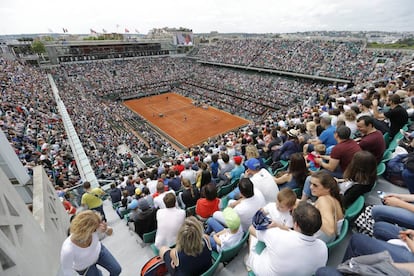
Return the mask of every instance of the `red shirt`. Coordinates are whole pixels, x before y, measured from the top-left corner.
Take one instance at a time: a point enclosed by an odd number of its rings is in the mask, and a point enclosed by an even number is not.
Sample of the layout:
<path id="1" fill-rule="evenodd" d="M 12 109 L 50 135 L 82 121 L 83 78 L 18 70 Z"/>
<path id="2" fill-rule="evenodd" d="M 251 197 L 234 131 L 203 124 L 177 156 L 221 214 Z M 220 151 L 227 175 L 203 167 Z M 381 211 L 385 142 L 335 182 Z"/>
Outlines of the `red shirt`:
<path id="1" fill-rule="evenodd" d="M 380 163 L 383 156 L 384 151 L 386 150 L 386 146 L 382 133 L 378 130 L 376 130 L 376 131 L 367 135 L 362 137 L 360 143 L 359 141 L 359 145 L 363 151 L 364 150 L 371 152 L 376 158 L 377 162 L 378 165 Z"/>
<path id="2" fill-rule="evenodd" d="M 174 170 L 176 170 L 180 172 L 180 173 L 185 169 L 184 165 L 180 164 L 181 165 L 176 165 L 174 166 Z"/>
<path id="3" fill-rule="evenodd" d="M 361 150 L 360 145 L 359 147 L 358 143 L 351 139 L 344 141 L 334 146 L 330 155 L 331 158 L 339 160 L 339 165 L 341 168 L 342 172 L 344 172 L 351 161 L 355 153 Z"/>
<path id="4" fill-rule="evenodd" d="M 72 215 L 76 213 L 76 208 L 72 206 L 70 202 L 66 200 L 65 200 L 62 202 L 66 211 L 67 211 L 69 212 L 67 213 Z"/>
<path id="5" fill-rule="evenodd" d="M 202 217 L 203 218 L 208 218 L 213 215 L 213 214 L 215 211 L 219 211 L 219 202 L 220 202 L 219 198 L 215 198 L 215 199 L 210 201 L 205 198 L 201 198 L 197 200 L 196 207 L 196 214 Z"/>

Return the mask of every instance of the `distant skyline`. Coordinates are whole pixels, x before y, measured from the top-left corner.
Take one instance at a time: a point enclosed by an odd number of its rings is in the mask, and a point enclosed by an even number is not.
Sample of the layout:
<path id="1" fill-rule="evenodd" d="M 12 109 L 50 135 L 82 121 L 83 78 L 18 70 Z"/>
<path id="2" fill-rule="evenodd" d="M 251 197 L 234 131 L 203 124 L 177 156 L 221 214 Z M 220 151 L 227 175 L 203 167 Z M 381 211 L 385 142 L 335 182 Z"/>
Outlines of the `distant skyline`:
<path id="1" fill-rule="evenodd" d="M 289 1 L 283 0 L 221 0 L 197 1 L 182 0 L 170 1 L 162 0 L 149 2 L 128 0 L 121 1 L 93 0 L 74 0 L 70 1 L 48 0 L 27 1 L 23 0 L 1 0 L 0 11 L 0 35 L 11 34 L 52 33 L 63 33 L 63 29 L 67 29 L 68 33 L 90 33 L 90 29 L 102 34 L 103 30 L 109 33 L 114 32 L 125 33 L 126 29 L 131 33 L 147 34 L 150 29 L 166 27 L 183 27 L 192 29 L 196 33 L 207 33 L 211 31 L 217 31 L 221 33 L 279 33 L 313 31 L 394 31 L 401 32 L 414 31 L 414 0 L 293 0 Z"/>

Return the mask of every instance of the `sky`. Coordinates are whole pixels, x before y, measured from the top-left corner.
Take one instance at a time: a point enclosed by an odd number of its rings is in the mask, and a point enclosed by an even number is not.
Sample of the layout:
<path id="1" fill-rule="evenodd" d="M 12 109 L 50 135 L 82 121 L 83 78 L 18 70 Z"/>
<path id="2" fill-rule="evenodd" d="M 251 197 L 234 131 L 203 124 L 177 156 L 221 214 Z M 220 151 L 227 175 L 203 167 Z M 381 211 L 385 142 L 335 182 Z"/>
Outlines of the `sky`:
<path id="1" fill-rule="evenodd" d="M 91 28 L 97 32 L 125 32 L 125 28 L 134 33 L 147 34 L 152 28 L 173 27 L 184 27 L 192 29 L 194 33 L 207 33 L 211 31 L 216 31 L 223 33 L 241 32 L 246 33 L 281 33 L 326 30 L 355 31 L 414 31 L 414 0 L 203 0 L 143 0 L 121 0 L 117 1 L 99 0 L 0 0 L 0 35 L 9 34 L 21 34 L 54 32 L 61 33 L 63 28 L 67 29 L 69 33 L 89 33 Z"/>

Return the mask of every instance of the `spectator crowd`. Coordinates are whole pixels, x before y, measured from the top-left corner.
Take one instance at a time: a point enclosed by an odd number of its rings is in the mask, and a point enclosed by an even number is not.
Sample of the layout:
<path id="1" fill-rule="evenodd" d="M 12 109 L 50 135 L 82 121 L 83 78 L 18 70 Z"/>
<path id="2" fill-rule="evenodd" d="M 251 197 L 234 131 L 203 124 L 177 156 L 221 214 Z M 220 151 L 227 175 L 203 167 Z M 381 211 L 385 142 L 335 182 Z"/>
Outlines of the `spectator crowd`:
<path id="1" fill-rule="evenodd" d="M 365 48 L 365 44 L 361 41 L 349 40 L 303 39 L 237 39 L 233 40 L 229 39 L 222 39 L 211 45 L 203 46 L 195 52 L 195 56 L 201 60 L 213 62 L 271 69 L 313 75 L 346 79 L 352 80 L 356 83 L 369 79 L 390 76 L 398 63 L 402 61 L 404 54 L 398 51 L 393 52 L 376 50 L 369 50 Z M 382 67 L 374 70 L 376 62 L 384 63 L 377 59 L 390 58 L 390 68 Z"/>
<path id="2" fill-rule="evenodd" d="M 114 204 L 119 202 L 118 213 L 122 218 L 131 209 L 135 231 L 142 235 L 141 226 L 166 225 L 156 233 L 155 243 L 163 259 L 173 262 L 180 258 L 185 262 L 189 257 L 179 242 L 183 239 L 180 229 L 196 232 L 203 228 L 196 223 L 204 223 L 216 251 L 224 250 L 240 242 L 244 235 L 250 234 L 250 248 L 246 263 L 247 269 L 259 274 L 293 273 L 301 270 L 307 276 L 326 265 L 328 254 L 326 245 L 337 238 L 346 219 L 345 210 L 360 196 L 372 189 L 376 180 L 377 166 L 381 164 L 386 150 L 395 151 L 390 146 L 395 137 L 413 139 L 414 132 L 400 132 L 410 130 L 414 103 L 413 60 L 398 52 L 366 51 L 362 42 L 349 41 L 277 40 L 222 40 L 215 45 L 201 48 L 195 57 L 209 61 L 267 68 L 310 74 L 355 79 L 356 87 L 346 93 L 340 93 L 338 86 L 297 79 L 293 80 L 266 74 L 247 72 L 200 64 L 183 58 L 164 57 L 65 64 L 51 70 L 61 97 L 98 178 L 115 180 L 110 193 Z M 79 174 L 44 71 L 13 61 L 0 59 L 1 104 L 0 109 L 0 124 L 15 152 L 29 172 L 31 167 L 41 163 L 60 190 L 78 183 Z M 252 120 L 249 126 L 213 138 L 184 152 L 179 152 L 141 117 L 125 107 L 119 99 L 111 100 L 108 96 L 146 95 L 165 88 Z M 375 219 L 374 236 L 384 240 L 401 238 L 399 242 L 412 247 L 411 226 L 405 216 L 412 216 L 411 197 L 392 194 L 384 198 L 385 207 L 400 208 L 394 217 L 388 217 L 388 209 L 373 208 L 372 214 Z M 391 248 L 367 236 L 353 235 L 345 259 L 388 250 L 397 263 L 412 262 L 414 257 L 405 247 Z M 281 268 L 280 261 L 274 257 L 300 251 L 302 263 Z M 132 153 L 141 157 L 154 156 L 161 158 L 159 164 L 144 168 L 138 167 Z M 202 240 L 200 249 L 195 254 L 209 267 L 208 241 Z M 304 239 L 315 251 L 318 262 L 305 250 Z M 272 221 L 258 219 L 256 210 L 261 210 Z M 173 255 L 169 249 L 177 240 L 179 245 Z M 256 251 L 260 243 L 267 245 L 261 254 Z M 198 220 L 184 218 L 191 211 Z M 292 200 L 293 191 L 300 195 L 298 199 Z M 386 62 L 378 65 L 380 55 Z M 410 187 L 410 181 L 405 179 L 404 185 Z M 407 155 L 413 149 L 407 146 Z M 172 266 L 170 270 L 184 269 Z M 360 172 L 362 163 L 366 169 Z M 307 200 L 315 202 L 312 207 Z"/>

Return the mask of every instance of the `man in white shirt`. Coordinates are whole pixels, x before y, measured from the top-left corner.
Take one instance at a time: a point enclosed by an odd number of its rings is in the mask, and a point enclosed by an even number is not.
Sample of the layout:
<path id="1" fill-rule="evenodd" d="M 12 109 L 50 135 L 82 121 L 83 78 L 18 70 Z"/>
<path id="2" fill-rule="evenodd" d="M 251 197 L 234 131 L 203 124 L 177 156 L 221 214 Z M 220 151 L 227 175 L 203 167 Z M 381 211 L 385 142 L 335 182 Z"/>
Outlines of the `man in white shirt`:
<path id="1" fill-rule="evenodd" d="M 245 162 L 247 168 L 246 175 L 250 177 L 250 179 L 253 183 L 255 188 L 261 191 L 267 203 L 271 202 L 275 202 L 279 190 L 278 186 L 275 182 L 273 176 L 265 169 L 261 167 L 259 160 L 255 158 L 251 158 Z"/>
<path id="2" fill-rule="evenodd" d="M 228 206 L 233 208 L 240 217 L 241 225 L 244 232 L 247 231 L 252 222 L 252 218 L 256 212 L 256 211 L 265 206 L 266 203 L 264 197 L 260 191 L 254 187 L 252 181 L 247 178 L 241 178 L 238 185 L 240 190 L 241 197 L 237 200 L 230 200 Z M 222 211 L 216 211 L 212 216 L 221 223 L 227 226 L 224 219 Z"/>
<path id="3" fill-rule="evenodd" d="M 186 178 L 187 179 L 189 180 L 192 185 L 194 185 L 196 182 L 196 170 L 195 172 L 192 168 L 192 163 L 190 162 L 186 163 L 185 164 L 185 170 L 180 173 L 180 176 L 181 180 Z"/>
<path id="4" fill-rule="evenodd" d="M 147 186 L 150 191 L 150 194 L 154 194 L 156 192 L 157 180 L 157 176 L 156 172 L 152 171 L 149 175 L 150 176 L 147 180 Z"/>
<path id="5" fill-rule="evenodd" d="M 221 159 L 217 162 L 219 162 L 219 178 L 222 180 L 226 181 L 228 180 L 226 176 L 224 175 L 228 172 L 232 172 L 230 171 L 235 167 L 234 163 L 230 158 L 228 154 L 224 152 L 223 152 L 219 155 L 221 155 Z"/>
<path id="6" fill-rule="evenodd" d="M 313 275 L 318 268 L 325 266 L 328 258 L 328 251 L 325 243 L 312 235 L 320 229 L 322 222 L 319 210 L 312 205 L 306 202 L 301 202 L 293 212 L 294 230 L 287 231 L 279 228 L 271 228 L 264 230 L 256 230 L 252 225 L 249 229 L 251 237 L 250 246 L 250 253 L 246 261 L 246 265 L 257 275 L 293 275 L 298 276 Z M 264 242 L 267 247 L 259 254 L 257 253 L 255 247 L 257 240 Z"/>
<path id="7" fill-rule="evenodd" d="M 372 116 L 372 113 L 370 108 L 372 107 L 372 102 L 369 100 L 367 99 L 359 101 L 359 106 L 360 112 L 361 113 L 357 114 L 357 119 L 358 119 L 363 116 Z"/>
<path id="8" fill-rule="evenodd" d="M 160 209 L 166 208 L 164 201 L 164 197 L 169 193 L 173 193 L 175 196 L 175 192 L 173 190 L 165 191 L 165 187 L 163 182 L 162 181 L 158 181 L 157 186 L 157 191 L 158 195 L 154 198 L 154 207 Z"/>
<path id="9" fill-rule="evenodd" d="M 166 246 L 168 247 L 175 244 L 177 235 L 179 230 L 185 219 L 185 211 L 176 207 L 176 198 L 174 193 L 167 193 L 163 200 L 166 208 L 158 210 L 156 214 L 157 222 L 157 231 L 155 241 L 155 245 L 158 249 L 162 246 Z"/>

